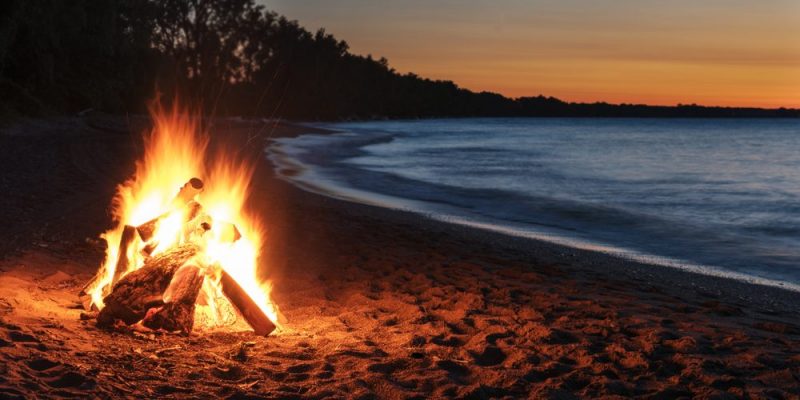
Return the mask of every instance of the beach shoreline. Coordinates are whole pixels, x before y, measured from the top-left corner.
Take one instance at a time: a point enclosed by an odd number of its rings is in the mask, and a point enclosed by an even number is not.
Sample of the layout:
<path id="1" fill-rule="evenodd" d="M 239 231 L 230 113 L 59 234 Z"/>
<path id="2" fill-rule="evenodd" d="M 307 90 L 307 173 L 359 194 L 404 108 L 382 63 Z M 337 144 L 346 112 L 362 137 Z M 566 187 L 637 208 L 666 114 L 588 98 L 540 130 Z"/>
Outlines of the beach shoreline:
<path id="1" fill-rule="evenodd" d="M 95 238 L 109 224 L 107 210 L 115 185 L 131 173 L 141 127 L 112 118 L 105 120 L 73 120 L 22 125 L 0 135 L 9 156 L 36 147 L 43 156 L 36 160 L 6 157 L 3 190 L 15 196 L 3 200 L 3 224 L 14 228 L 4 231 L 0 279 L 0 356 L 4 361 L 0 392 L 5 397 L 134 396 L 261 398 L 318 398 L 533 397 L 537 398 L 642 397 L 790 397 L 800 395 L 799 296 L 796 292 L 623 260 L 609 255 L 435 221 L 417 214 L 343 201 L 303 191 L 279 178 L 262 152 L 269 139 L 306 133 L 305 127 L 288 123 L 257 123 L 225 120 L 214 123 L 215 134 L 243 144 L 243 157 L 257 161 L 250 203 L 268 228 L 262 256 L 265 276 L 274 283 L 273 298 L 286 318 L 285 329 L 264 339 L 245 332 L 182 336 L 167 334 L 142 335 L 127 331 L 104 332 L 80 317 L 76 293 L 99 265 L 103 246 Z"/>
<path id="2" fill-rule="evenodd" d="M 551 262 L 568 262 L 581 271 L 597 269 L 611 275 L 623 274 L 629 278 L 640 280 L 648 277 L 681 291 L 699 291 L 713 293 L 730 301 L 748 302 L 779 311 L 795 312 L 800 311 L 800 294 L 790 283 L 781 288 L 781 282 L 765 280 L 767 284 L 759 282 L 760 278 L 743 275 L 736 277 L 715 274 L 711 271 L 697 271 L 678 263 L 653 263 L 606 251 L 589 249 L 539 238 L 504 232 L 496 228 L 471 225 L 467 222 L 448 221 L 420 212 L 406 210 L 399 206 L 405 200 L 390 198 L 384 199 L 373 193 L 357 193 L 350 195 L 348 191 L 360 192 L 356 189 L 341 187 L 337 184 L 297 178 L 308 167 L 282 153 L 280 147 L 275 152 L 271 144 L 266 154 L 277 170 L 278 177 L 310 195 L 315 195 L 343 202 L 341 206 L 355 210 L 364 207 L 361 211 L 374 214 L 377 219 L 403 220 L 463 237 L 468 240 L 491 242 L 502 248 L 520 252 L 533 259 L 545 258 Z M 282 136 L 288 138 L 306 134 L 331 134 L 340 132 L 300 123 L 290 125 L 296 128 L 295 132 Z"/>

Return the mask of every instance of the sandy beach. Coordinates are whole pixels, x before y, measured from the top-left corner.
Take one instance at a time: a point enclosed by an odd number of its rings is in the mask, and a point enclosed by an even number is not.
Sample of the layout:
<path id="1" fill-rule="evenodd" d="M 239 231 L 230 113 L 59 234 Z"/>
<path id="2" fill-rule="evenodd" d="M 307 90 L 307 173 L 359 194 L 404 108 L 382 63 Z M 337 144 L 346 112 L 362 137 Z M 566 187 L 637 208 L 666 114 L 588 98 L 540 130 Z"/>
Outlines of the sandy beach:
<path id="1" fill-rule="evenodd" d="M 130 174 L 141 149 L 140 136 L 145 120 L 92 115 L 85 117 L 24 121 L 0 130 L 0 282 L 0 398 L 98 397 L 103 398 L 190 398 L 211 396 L 242 399 L 281 398 L 647 398 L 799 398 L 800 390 L 800 293 L 625 261 L 611 256 L 432 221 L 417 215 L 339 201 L 300 190 L 277 177 L 262 151 L 270 139 L 304 132 L 308 128 L 282 123 L 256 124 L 221 120 L 214 123 L 213 133 L 238 145 L 244 155 L 258 160 L 251 203 L 268 229 L 263 259 L 264 272 L 274 283 L 273 297 L 285 319 L 281 330 L 265 338 L 246 332 L 181 335 L 99 330 L 92 320 L 83 320 L 77 294 L 102 261 L 104 244 L 96 238 L 110 223 L 108 208 L 116 185 Z"/>

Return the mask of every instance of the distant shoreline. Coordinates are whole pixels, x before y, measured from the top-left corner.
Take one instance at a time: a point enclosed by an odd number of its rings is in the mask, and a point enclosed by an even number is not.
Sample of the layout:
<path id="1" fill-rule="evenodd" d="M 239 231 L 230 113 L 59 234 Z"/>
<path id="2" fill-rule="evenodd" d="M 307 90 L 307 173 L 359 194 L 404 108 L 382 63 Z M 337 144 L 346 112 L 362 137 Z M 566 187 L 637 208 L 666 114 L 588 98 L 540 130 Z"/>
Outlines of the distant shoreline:
<path id="1" fill-rule="evenodd" d="M 324 119 L 317 120 L 309 119 L 278 119 L 287 123 L 302 125 L 306 124 L 327 123 L 358 122 L 383 121 L 405 121 L 428 120 L 472 119 L 493 119 L 497 118 L 526 119 L 619 119 L 646 120 L 658 119 L 677 120 L 768 120 L 772 119 L 779 120 L 785 120 L 800 119 L 800 110 L 796 115 L 768 116 L 593 116 L 589 115 L 583 116 L 521 116 L 517 115 L 505 116 L 446 116 L 402 117 L 392 118 L 386 117 L 352 118 L 343 118 L 330 120 Z"/>

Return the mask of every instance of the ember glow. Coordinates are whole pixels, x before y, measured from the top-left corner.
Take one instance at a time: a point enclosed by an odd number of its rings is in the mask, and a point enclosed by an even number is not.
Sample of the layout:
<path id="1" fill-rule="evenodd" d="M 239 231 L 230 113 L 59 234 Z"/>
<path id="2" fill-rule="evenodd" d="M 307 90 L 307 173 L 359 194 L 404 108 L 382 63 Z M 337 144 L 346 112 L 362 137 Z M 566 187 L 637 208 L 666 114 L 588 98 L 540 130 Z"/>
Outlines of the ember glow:
<path id="1" fill-rule="evenodd" d="M 156 104 L 151 110 L 155 127 L 145 137 L 145 149 L 143 159 L 137 162 L 135 176 L 118 186 L 112 209 L 116 227 L 101 235 L 108 245 L 105 259 L 96 276 L 85 291 L 91 298 L 91 304 L 101 310 L 104 306 L 103 298 L 111 292 L 113 285 L 129 273 L 143 267 L 145 260 L 182 244 L 195 244 L 201 249 L 187 264 L 199 267 L 205 277 L 195 306 L 195 329 L 236 329 L 247 326 L 223 293 L 221 280 L 224 273 L 233 279 L 271 321 L 277 324 L 277 309 L 270 299 L 271 283 L 258 279 L 258 256 L 264 237 L 264 228 L 245 208 L 254 167 L 223 152 L 209 154 L 209 134 L 201 131 L 197 119 L 176 105 L 168 111 Z M 125 247 L 126 225 L 132 240 Z M 164 301 L 169 303 L 170 289 L 164 293 Z"/>

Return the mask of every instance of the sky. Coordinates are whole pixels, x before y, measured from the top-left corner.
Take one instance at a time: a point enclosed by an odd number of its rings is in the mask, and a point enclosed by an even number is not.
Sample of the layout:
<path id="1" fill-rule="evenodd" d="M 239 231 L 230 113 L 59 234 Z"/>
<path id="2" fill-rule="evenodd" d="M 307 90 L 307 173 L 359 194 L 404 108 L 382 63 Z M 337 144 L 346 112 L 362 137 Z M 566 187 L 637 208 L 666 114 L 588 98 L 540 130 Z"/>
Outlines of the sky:
<path id="1" fill-rule="evenodd" d="M 348 43 L 352 53 L 387 58 L 391 66 L 400 72 L 412 72 L 428 78 L 452 80 L 460 86 L 476 91 L 492 91 L 512 97 L 544 95 L 579 102 L 641 103 L 662 105 L 689 104 L 770 107 L 800 107 L 800 0 L 477 0 L 257 0 L 262 4 L 313 31 L 322 28 Z"/>

